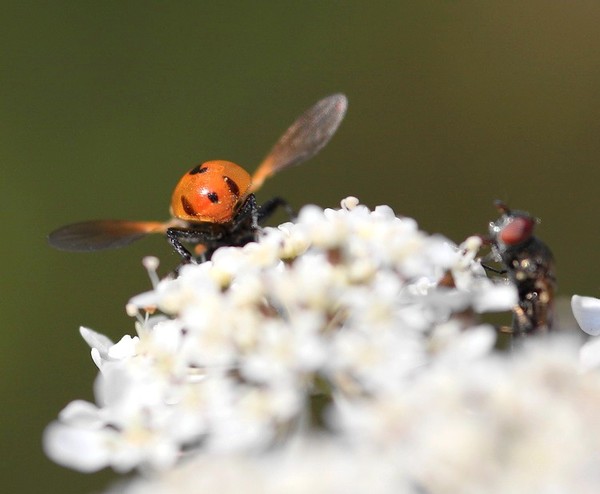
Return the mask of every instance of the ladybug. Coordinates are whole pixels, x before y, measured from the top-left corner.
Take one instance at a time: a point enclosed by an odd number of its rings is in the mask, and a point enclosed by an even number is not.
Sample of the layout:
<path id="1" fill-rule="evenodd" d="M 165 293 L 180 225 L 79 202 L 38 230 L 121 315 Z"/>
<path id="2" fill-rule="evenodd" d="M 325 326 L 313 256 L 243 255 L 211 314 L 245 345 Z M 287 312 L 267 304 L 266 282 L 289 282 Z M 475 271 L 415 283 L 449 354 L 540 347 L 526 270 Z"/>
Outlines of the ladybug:
<path id="1" fill-rule="evenodd" d="M 496 201 L 495 206 L 501 214 L 499 219 L 489 223 L 489 237 L 485 240 L 491 245 L 493 260 L 500 262 L 503 268 L 498 273 L 507 275 L 518 291 L 518 305 L 513 308 L 513 325 L 509 332 L 514 336 L 521 337 L 531 334 L 546 333 L 552 329 L 556 286 L 556 279 L 553 255 L 549 247 L 533 234 L 535 226 L 538 220 L 526 212 L 513 210 L 500 201 Z M 496 271 L 486 265 L 485 268 Z"/>
<path id="2" fill-rule="evenodd" d="M 292 217 L 292 210 L 283 199 L 276 197 L 259 206 L 254 194 L 270 176 L 284 169 L 301 163 L 311 158 L 326 145 L 336 131 L 344 116 L 347 108 L 347 98 L 342 94 L 334 94 L 319 101 L 301 115 L 282 135 L 252 176 L 240 166 L 230 161 L 220 160 L 208 161 L 194 167 L 180 179 L 172 194 L 170 210 L 172 218 L 166 222 L 111 220 L 96 220 L 66 225 L 52 232 L 48 237 L 50 245 L 60 250 L 84 252 L 123 247 L 149 234 L 156 233 L 164 234 L 174 249 L 186 263 L 208 261 L 215 250 L 222 246 L 242 246 L 256 239 L 260 229 L 259 224 L 271 215 L 278 208 L 283 206 Z M 194 246 L 195 257 L 183 244 Z"/>

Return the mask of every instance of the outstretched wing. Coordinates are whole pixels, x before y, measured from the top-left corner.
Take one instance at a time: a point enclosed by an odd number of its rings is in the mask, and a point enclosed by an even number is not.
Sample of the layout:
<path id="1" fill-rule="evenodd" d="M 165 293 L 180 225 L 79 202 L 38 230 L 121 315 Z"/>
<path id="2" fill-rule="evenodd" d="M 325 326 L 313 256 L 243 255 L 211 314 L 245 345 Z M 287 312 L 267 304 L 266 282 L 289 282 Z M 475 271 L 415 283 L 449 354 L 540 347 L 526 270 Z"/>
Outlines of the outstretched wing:
<path id="1" fill-rule="evenodd" d="M 151 233 L 162 233 L 166 230 L 167 224 L 159 222 L 140 222 L 120 220 L 95 220 L 66 225 L 49 234 L 48 241 L 51 246 L 60 250 L 79 252 L 93 251 L 123 247 Z"/>
<path id="2" fill-rule="evenodd" d="M 334 134 L 344 117 L 347 107 L 347 99 L 345 95 L 339 93 L 327 97 L 319 101 L 313 106 L 304 112 L 283 134 L 259 166 L 252 178 L 252 184 L 249 191 L 251 193 L 259 189 L 267 178 L 281 170 L 298 164 L 311 158 L 325 146 Z"/>

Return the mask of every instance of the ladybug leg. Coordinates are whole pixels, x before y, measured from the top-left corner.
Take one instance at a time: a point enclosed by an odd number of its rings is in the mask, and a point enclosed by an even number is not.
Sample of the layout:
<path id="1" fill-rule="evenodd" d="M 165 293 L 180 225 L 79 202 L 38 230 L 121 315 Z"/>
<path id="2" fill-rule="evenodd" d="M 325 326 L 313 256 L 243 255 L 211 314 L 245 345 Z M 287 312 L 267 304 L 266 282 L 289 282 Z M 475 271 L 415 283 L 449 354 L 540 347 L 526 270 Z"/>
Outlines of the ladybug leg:
<path id="1" fill-rule="evenodd" d="M 190 252 L 186 249 L 180 241 L 180 238 L 185 238 L 189 235 L 185 235 L 190 231 L 173 228 L 168 228 L 166 231 L 166 235 L 169 242 L 176 252 L 183 258 L 186 263 L 192 262 L 193 257 Z"/>
<path id="2" fill-rule="evenodd" d="M 239 210 L 236 216 L 234 224 L 235 224 L 235 229 L 242 228 L 246 224 L 247 220 L 250 220 L 252 230 L 256 230 L 259 229 L 258 221 L 259 219 L 258 212 L 258 208 L 254 194 L 250 194 Z"/>
<path id="3" fill-rule="evenodd" d="M 213 245 L 222 239 L 223 235 L 217 231 L 213 233 L 192 228 L 167 228 L 166 235 L 168 240 L 176 252 L 183 258 L 185 263 L 196 262 L 196 260 L 192 254 L 185 248 L 181 241 L 186 241 L 197 244 L 202 243 L 207 244 L 207 246 Z M 205 253 L 200 256 L 200 262 L 207 260 Z"/>
<path id="4" fill-rule="evenodd" d="M 257 215 L 257 220 L 260 221 L 264 220 L 270 217 L 279 207 L 283 208 L 290 219 L 294 219 L 296 215 L 294 211 L 287 201 L 280 197 L 276 197 L 267 201 L 258 208 Z"/>

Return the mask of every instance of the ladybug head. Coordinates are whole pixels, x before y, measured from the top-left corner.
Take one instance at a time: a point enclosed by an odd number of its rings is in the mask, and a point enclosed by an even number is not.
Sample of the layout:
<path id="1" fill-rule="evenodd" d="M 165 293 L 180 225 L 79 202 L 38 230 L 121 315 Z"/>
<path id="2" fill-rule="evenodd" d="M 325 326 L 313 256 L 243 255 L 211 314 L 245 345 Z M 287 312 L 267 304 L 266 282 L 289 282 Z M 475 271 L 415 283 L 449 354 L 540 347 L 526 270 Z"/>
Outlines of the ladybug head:
<path id="1" fill-rule="evenodd" d="M 174 190 L 171 201 L 171 214 L 177 218 L 192 222 L 226 223 L 232 220 L 239 207 L 247 195 L 251 182 L 251 177 L 243 168 L 232 162 L 221 160 L 215 160 L 206 162 L 193 168 L 181 178 Z"/>

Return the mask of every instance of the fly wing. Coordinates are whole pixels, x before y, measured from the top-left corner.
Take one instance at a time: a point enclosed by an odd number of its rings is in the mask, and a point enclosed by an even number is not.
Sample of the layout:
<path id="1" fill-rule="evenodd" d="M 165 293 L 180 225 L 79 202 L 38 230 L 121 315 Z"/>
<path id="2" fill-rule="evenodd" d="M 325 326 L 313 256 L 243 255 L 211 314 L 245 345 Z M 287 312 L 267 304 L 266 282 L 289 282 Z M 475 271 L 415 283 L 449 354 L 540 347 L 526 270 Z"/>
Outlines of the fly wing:
<path id="1" fill-rule="evenodd" d="M 140 222 L 120 220 L 95 220 L 66 225 L 49 234 L 48 241 L 51 246 L 60 250 L 78 252 L 84 252 L 118 248 L 123 247 L 151 233 L 160 233 L 165 231 L 166 224 L 158 222 Z"/>
<path id="2" fill-rule="evenodd" d="M 304 112 L 283 134 L 257 169 L 252 178 L 252 184 L 248 193 L 256 192 L 267 178 L 281 170 L 301 163 L 309 159 L 319 152 L 329 141 L 336 131 L 345 115 L 347 107 L 347 99 L 345 95 L 339 93 L 327 97 L 319 101 L 313 106 Z"/>

